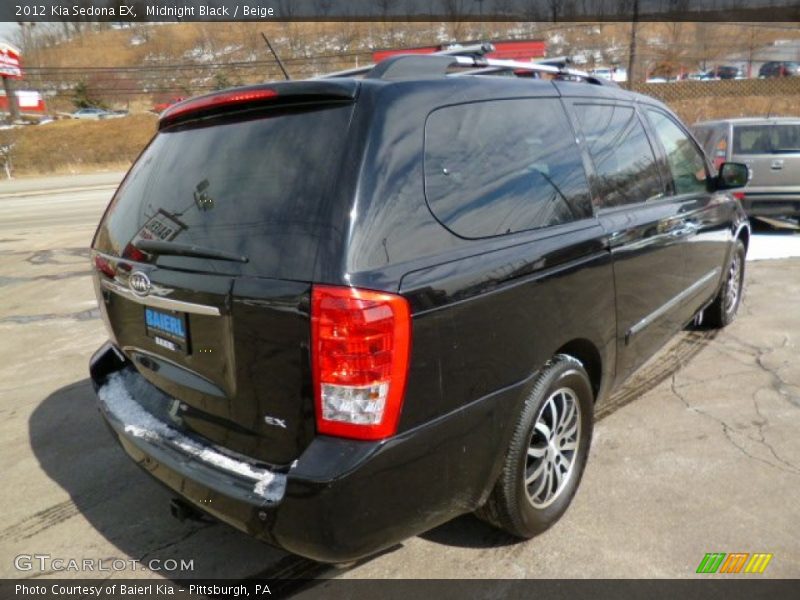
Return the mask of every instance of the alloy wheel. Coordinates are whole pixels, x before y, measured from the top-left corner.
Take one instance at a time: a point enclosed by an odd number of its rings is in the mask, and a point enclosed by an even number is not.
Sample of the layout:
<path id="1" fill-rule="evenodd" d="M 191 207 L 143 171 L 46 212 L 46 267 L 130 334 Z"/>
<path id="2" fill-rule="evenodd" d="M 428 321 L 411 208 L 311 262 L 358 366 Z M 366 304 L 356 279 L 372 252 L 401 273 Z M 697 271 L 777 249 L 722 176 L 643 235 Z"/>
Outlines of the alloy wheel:
<path id="1" fill-rule="evenodd" d="M 738 302 L 741 288 L 742 262 L 741 256 L 736 252 L 732 259 L 727 280 L 727 289 L 725 307 L 726 313 L 730 313 L 735 310 Z"/>
<path id="2" fill-rule="evenodd" d="M 574 470 L 580 442 L 581 424 L 581 416 L 576 393 L 572 389 L 564 387 L 554 391 L 544 402 L 535 422 L 528 447 L 524 475 L 525 490 L 529 501 L 537 509 L 545 508 L 554 502 L 565 488 Z"/>

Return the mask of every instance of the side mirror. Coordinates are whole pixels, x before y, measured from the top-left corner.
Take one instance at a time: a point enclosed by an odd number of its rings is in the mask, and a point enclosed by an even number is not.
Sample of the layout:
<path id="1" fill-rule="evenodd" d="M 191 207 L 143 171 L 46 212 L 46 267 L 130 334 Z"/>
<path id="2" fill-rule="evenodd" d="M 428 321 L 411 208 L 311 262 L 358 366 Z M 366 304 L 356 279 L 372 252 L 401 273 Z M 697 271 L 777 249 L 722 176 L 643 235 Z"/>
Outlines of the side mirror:
<path id="1" fill-rule="evenodd" d="M 748 165 L 739 163 L 725 162 L 720 166 L 717 181 L 717 189 L 722 190 L 743 187 L 748 183 L 750 177 Z"/>

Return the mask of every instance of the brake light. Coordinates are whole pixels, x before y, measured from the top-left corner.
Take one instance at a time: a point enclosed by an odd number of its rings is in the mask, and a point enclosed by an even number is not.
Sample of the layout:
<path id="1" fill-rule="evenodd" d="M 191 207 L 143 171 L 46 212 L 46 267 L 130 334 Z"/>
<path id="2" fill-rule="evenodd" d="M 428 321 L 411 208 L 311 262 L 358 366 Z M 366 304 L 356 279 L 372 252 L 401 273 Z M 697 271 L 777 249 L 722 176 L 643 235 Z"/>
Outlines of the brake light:
<path id="1" fill-rule="evenodd" d="M 364 440 L 384 439 L 396 432 L 404 397 L 410 353 L 411 319 L 407 299 L 397 295 L 347 287 L 313 286 L 312 291 L 311 321 L 312 335 L 312 363 L 317 429 L 319 433 Z"/>
<path id="2" fill-rule="evenodd" d="M 159 119 L 161 123 L 175 120 L 190 113 L 203 111 L 227 105 L 239 105 L 277 97 L 278 93 L 273 89 L 261 89 L 239 90 L 227 91 L 191 99 L 176 104 L 168 108 L 161 114 Z"/>
<path id="3" fill-rule="evenodd" d="M 744 200 L 745 196 L 745 193 L 743 192 L 733 192 L 732 194 L 734 198 L 740 201 Z"/>

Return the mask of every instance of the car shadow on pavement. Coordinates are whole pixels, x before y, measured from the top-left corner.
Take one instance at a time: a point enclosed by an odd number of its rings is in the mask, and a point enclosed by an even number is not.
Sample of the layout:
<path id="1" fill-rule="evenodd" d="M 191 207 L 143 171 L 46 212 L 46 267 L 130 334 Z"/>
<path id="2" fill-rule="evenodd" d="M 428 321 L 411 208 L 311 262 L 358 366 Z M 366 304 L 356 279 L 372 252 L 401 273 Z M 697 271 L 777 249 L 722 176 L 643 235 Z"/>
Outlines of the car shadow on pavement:
<path id="1" fill-rule="evenodd" d="M 595 409 L 595 420 L 599 422 L 656 387 L 677 372 L 712 342 L 718 334 L 720 330 L 691 326 L 676 336 L 661 350 L 637 370 L 631 378 L 627 381 L 605 401 L 597 405 Z"/>
<path id="2" fill-rule="evenodd" d="M 527 541 L 512 536 L 488 524 L 471 514 L 465 514 L 420 535 L 422 539 L 443 545 L 468 548 L 494 548 L 518 544 Z"/>
<path id="3" fill-rule="evenodd" d="M 79 514 L 120 552 L 113 558 L 134 559 L 145 563 L 158 558 L 162 564 L 168 559 L 193 560 L 193 570 L 159 573 L 172 578 L 246 578 L 257 572 L 264 577 L 306 577 L 319 574 L 311 570 L 312 561 L 303 562 L 304 569 L 299 568 L 301 559 L 271 547 L 219 522 L 178 521 L 170 515 L 169 502 L 172 494 L 144 473 L 132 462 L 113 438 L 96 408 L 96 397 L 90 380 L 86 379 L 62 388 L 49 395 L 35 410 L 29 421 L 30 444 L 43 471 L 70 496 L 69 500 L 47 508 L 25 519 L 14 536 L 24 539 L 35 535 L 46 541 L 47 530 Z M 77 538 L 72 546 L 76 558 L 108 558 L 107 550 L 99 550 L 88 535 L 84 540 Z M 71 546 L 60 539 L 58 546 Z M 62 535 L 53 530 L 52 536 Z"/>

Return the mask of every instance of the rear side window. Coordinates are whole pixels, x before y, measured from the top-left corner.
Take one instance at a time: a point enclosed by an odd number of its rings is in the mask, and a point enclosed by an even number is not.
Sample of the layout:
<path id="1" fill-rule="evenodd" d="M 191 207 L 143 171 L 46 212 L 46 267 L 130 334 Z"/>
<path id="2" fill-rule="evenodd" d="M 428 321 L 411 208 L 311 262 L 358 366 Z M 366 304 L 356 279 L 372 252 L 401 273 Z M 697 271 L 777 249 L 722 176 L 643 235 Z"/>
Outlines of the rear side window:
<path id="1" fill-rule="evenodd" d="M 591 202 L 585 174 L 574 136 L 558 99 L 513 99 L 466 104 L 441 108 L 430 114 L 426 123 L 424 163 L 425 194 L 430 207 L 436 218 L 457 235 L 468 238 L 491 237 L 560 224 L 592 216 Z"/>
<path id="2" fill-rule="evenodd" d="M 603 207 L 615 207 L 649 200 L 661 196 L 664 190 L 655 157 L 643 127 L 632 107 L 615 105 L 576 104 L 575 109 L 579 123 L 595 168 L 596 193 Z"/>
<path id="3" fill-rule="evenodd" d="M 734 154 L 741 154 L 800 153 L 800 124 L 766 124 L 764 125 L 743 125 L 734 127 Z"/>
<path id="4" fill-rule="evenodd" d="M 667 162 L 672 179 L 675 193 L 679 195 L 682 194 L 699 193 L 707 191 L 707 177 L 705 159 L 691 139 L 672 119 L 662 112 L 648 109 L 647 115 L 664 150 Z"/>
<path id="5" fill-rule="evenodd" d="M 262 275 L 306 277 L 317 252 L 316 242 L 331 225 L 321 216 L 335 183 L 353 106 L 340 106 L 302 110 L 261 111 L 168 129 L 160 132 L 138 160 L 117 193 L 96 235 L 95 246 L 100 251 L 133 258 L 131 243 L 141 238 L 196 245 L 249 257 L 249 263 L 207 263 L 207 259 L 167 256 L 158 257 L 158 265 L 243 272 Z"/>

